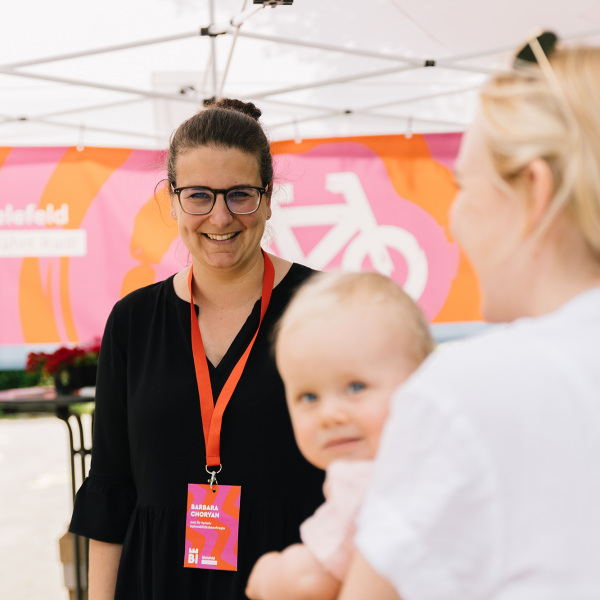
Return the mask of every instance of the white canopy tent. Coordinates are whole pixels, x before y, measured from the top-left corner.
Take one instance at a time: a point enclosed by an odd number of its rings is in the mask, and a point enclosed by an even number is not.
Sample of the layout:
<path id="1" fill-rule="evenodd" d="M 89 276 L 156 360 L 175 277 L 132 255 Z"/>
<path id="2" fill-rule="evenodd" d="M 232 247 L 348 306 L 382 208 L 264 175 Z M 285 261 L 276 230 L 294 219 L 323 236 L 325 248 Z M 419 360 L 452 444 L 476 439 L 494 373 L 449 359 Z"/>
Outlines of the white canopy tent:
<path id="1" fill-rule="evenodd" d="M 493 3 L 483 0 L 432 0 L 294 0 L 292 5 L 263 6 L 250 0 L 104 0 L 99 4 L 72 0 L 23 0 L 5 5 L 0 25 L 0 146 L 74 145 L 163 148 L 176 124 L 197 110 L 205 99 L 221 95 L 252 100 L 263 110 L 263 119 L 272 140 L 359 135 L 462 131 L 472 118 L 476 103 L 476 90 L 491 71 L 508 65 L 513 51 L 530 35 L 551 28 L 564 40 L 600 42 L 600 1 L 591 0 L 508 0 Z"/>

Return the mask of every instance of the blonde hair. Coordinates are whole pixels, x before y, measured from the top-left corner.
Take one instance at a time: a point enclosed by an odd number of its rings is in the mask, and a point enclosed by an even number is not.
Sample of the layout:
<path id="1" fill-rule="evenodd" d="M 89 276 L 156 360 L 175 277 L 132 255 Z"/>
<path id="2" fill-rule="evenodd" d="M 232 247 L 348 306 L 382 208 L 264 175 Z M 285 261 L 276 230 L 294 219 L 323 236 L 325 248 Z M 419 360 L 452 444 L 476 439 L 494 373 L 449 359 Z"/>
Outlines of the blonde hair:
<path id="1" fill-rule="evenodd" d="M 565 49 L 557 48 L 549 58 L 551 71 L 535 65 L 519 67 L 510 72 L 497 74 L 484 87 L 481 94 L 482 122 L 495 170 L 505 185 L 515 186 L 522 171 L 533 159 L 542 158 L 550 167 L 554 180 L 554 195 L 552 207 L 537 231 L 540 235 L 560 213 L 568 215 L 576 225 L 595 257 L 600 261 L 600 111 L 597 106 L 600 99 L 600 48 L 584 47 Z"/>
<path id="2" fill-rule="evenodd" d="M 309 278 L 296 292 L 275 328 L 273 336 L 275 349 L 280 335 L 295 329 L 311 319 L 326 316 L 336 312 L 340 306 L 357 305 L 371 308 L 375 311 L 387 310 L 391 322 L 395 322 L 407 336 L 407 350 L 417 363 L 421 363 L 433 350 L 435 346 L 427 320 L 413 299 L 398 285 L 390 278 L 375 272 L 341 273 L 317 273 Z"/>

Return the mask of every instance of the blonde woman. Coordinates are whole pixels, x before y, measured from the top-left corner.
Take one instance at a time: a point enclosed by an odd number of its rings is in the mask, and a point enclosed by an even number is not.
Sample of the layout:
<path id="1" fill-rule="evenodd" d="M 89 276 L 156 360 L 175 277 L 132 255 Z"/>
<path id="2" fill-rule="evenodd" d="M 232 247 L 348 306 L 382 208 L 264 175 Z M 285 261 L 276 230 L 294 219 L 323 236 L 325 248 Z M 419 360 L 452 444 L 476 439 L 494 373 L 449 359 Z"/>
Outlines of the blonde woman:
<path id="1" fill-rule="evenodd" d="M 435 355 L 396 393 L 376 462 L 374 479 L 359 518 L 355 557 L 340 598 L 416 599 L 581 600 L 600 598 L 600 189 L 600 48 L 562 49 L 554 47 L 551 33 L 531 41 L 512 71 L 495 76 L 482 90 L 480 113 L 464 138 L 455 171 L 459 190 L 452 212 L 452 230 L 478 273 L 486 319 L 510 324 Z"/>

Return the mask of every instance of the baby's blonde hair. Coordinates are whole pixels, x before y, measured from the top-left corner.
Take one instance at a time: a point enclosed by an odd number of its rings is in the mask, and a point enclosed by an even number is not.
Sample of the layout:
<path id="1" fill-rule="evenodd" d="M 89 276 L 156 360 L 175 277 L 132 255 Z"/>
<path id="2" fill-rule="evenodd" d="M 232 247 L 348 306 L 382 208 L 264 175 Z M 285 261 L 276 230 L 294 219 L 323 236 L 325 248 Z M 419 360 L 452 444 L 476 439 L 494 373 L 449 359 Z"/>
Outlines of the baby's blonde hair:
<path id="1" fill-rule="evenodd" d="M 538 234 L 542 233 L 560 213 L 568 215 L 579 230 L 596 259 L 600 260 L 600 109 L 600 48 L 582 47 L 566 49 L 556 48 L 549 58 L 551 70 L 541 68 L 535 64 L 517 67 L 510 72 L 497 74 L 484 86 L 481 95 L 482 121 L 494 167 L 504 185 L 515 186 L 523 170 L 533 159 L 542 158 L 550 167 L 554 180 L 554 193 L 553 204 L 546 218 L 540 225 Z"/>
<path id="2" fill-rule="evenodd" d="M 399 334 L 407 337 L 406 349 L 416 363 L 420 363 L 431 353 L 435 346 L 427 320 L 413 299 L 397 284 L 390 278 L 375 272 L 336 273 L 317 273 L 309 278 L 296 292 L 274 330 L 274 344 L 275 350 L 280 335 L 296 329 L 313 318 L 322 318 L 334 313 L 341 306 L 355 305 L 371 308 L 376 311 L 388 310 L 391 328 L 395 326 L 399 329 Z"/>

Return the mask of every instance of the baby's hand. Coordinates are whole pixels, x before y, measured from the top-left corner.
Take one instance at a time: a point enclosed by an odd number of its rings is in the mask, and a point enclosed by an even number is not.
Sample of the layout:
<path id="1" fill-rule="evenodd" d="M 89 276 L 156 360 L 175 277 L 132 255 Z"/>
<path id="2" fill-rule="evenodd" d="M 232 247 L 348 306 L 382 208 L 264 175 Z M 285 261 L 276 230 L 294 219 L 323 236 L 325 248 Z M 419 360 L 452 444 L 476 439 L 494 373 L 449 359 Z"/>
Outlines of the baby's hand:
<path id="1" fill-rule="evenodd" d="M 336 598 L 342 583 L 326 571 L 303 544 L 295 544 L 288 547 L 282 552 L 271 552 L 264 555 L 258 560 L 251 573 L 246 590 L 246 595 L 252 600 L 332 600 Z"/>
<path id="2" fill-rule="evenodd" d="M 256 563 L 250 575 L 245 592 L 248 597 L 252 600 L 265 600 L 266 588 L 271 578 L 271 573 L 277 563 L 280 553 L 278 552 L 270 552 L 263 555 Z"/>

